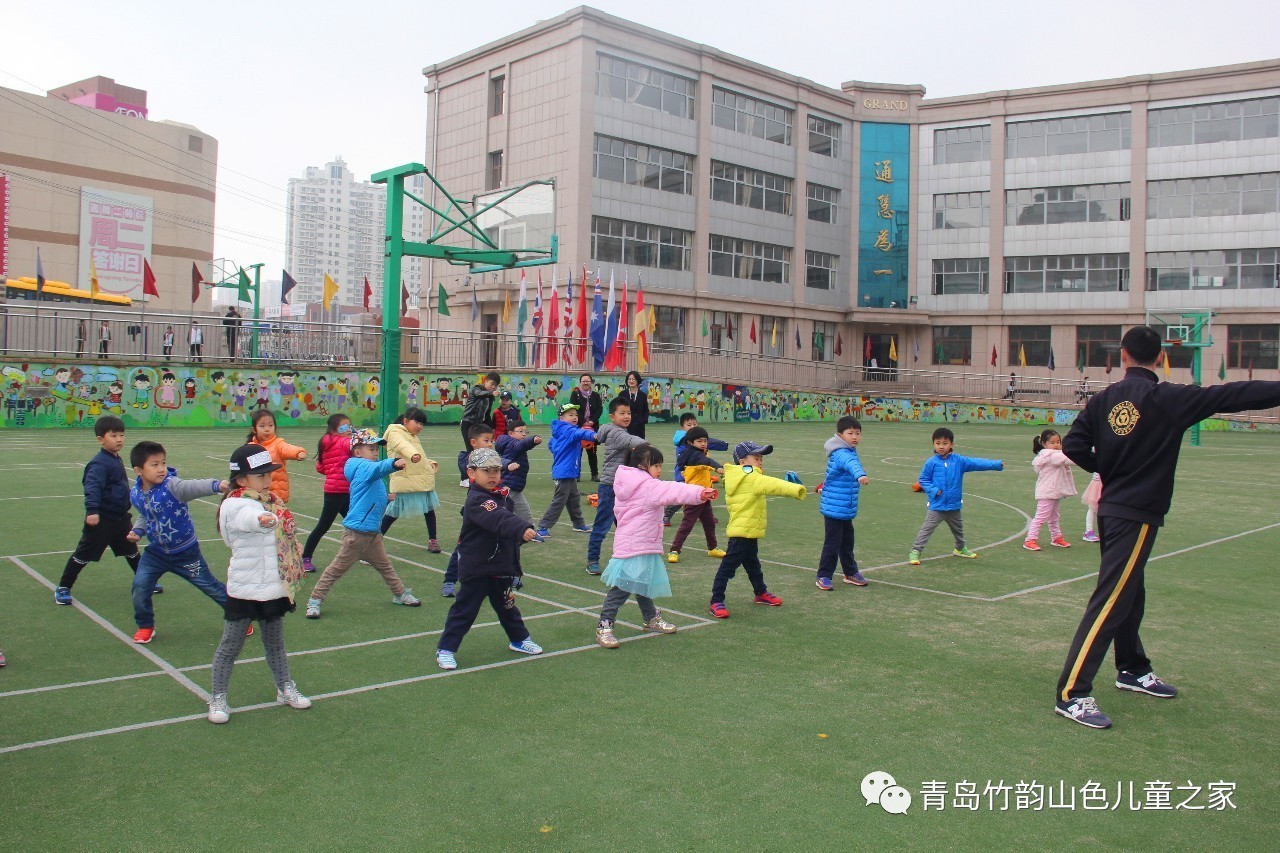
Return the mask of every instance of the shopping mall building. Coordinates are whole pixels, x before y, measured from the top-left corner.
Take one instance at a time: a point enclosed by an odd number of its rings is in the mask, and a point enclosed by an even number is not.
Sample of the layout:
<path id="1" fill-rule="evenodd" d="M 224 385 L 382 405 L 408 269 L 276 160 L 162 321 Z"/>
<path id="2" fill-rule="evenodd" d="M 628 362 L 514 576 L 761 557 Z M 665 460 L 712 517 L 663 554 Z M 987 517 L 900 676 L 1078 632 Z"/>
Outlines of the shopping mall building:
<path id="1" fill-rule="evenodd" d="M 1216 372 L 1222 356 L 1233 378 L 1280 367 L 1280 60 L 928 100 L 923 86 L 850 81 L 836 89 L 582 6 L 423 70 L 430 102 L 426 166 L 453 195 L 462 197 L 539 178 L 556 179 L 561 282 L 570 268 L 629 277 L 632 296 L 642 277 L 646 305 L 656 306 L 656 342 L 710 350 L 906 368 L 972 364 L 974 370 L 1015 370 L 1028 375 L 1069 375 L 1083 362 L 1100 380 L 1124 329 L 1158 312 L 1162 319 L 1212 310 L 1214 343 L 1204 360 Z M 482 319 L 457 310 L 442 326 L 513 332 L 500 321 L 504 296 L 519 274 L 485 275 L 478 290 Z M 458 278 L 457 269 L 437 263 L 427 270 L 424 291 Z M 1175 369 L 1190 356 L 1185 347 L 1173 353 Z"/>

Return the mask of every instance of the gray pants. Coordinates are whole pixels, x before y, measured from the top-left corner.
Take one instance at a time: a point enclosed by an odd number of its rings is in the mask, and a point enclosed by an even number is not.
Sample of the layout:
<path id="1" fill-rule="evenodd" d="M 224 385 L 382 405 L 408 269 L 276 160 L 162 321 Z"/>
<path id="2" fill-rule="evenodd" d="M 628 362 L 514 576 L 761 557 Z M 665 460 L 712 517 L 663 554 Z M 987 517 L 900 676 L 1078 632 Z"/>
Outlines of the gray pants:
<path id="1" fill-rule="evenodd" d="M 530 524 L 533 524 L 533 520 L 531 508 L 522 491 L 511 490 L 509 496 L 513 503 L 514 513 L 523 520 Z"/>
<path id="2" fill-rule="evenodd" d="M 955 539 L 955 548 L 959 550 L 965 547 L 963 524 L 960 510 L 944 511 L 927 510 L 925 519 L 912 547 L 916 551 L 923 551 L 933 532 L 940 523 L 945 521 L 949 527 Z"/>
<path id="3" fill-rule="evenodd" d="M 243 647 L 251 620 L 224 620 L 224 634 L 214 656 L 212 670 L 212 690 L 214 694 L 227 693 L 233 666 Z M 265 650 L 267 663 L 278 689 L 282 689 L 291 680 L 284 643 L 282 618 L 259 621 L 259 631 Z"/>
<path id="4" fill-rule="evenodd" d="M 612 587 L 607 594 L 602 607 L 600 623 L 601 627 L 612 627 L 620 608 L 627 600 L 631 593 L 618 587 Z M 637 594 L 636 599 L 641 611 L 644 621 L 648 622 L 657 617 L 659 613 L 652 599 Z"/>
<path id="5" fill-rule="evenodd" d="M 574 527 L 585 527 L 585 521 L 581 511 L 580 496 L 577 480 L 572 478 L 554 480 L 556 485 L 551 503 L 538 524 L 539 528 L 550 528 L 557 522 L 562 511 L 567 507 L 572 523 Z"/>

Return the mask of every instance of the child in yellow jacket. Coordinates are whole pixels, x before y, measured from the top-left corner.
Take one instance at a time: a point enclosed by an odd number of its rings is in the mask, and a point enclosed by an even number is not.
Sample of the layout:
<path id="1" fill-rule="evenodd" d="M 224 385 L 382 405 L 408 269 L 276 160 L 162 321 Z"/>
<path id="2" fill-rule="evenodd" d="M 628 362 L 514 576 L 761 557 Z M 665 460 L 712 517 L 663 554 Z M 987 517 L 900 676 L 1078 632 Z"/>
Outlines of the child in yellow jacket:
<path id="1" fill-rule="evenodd" d="M 381 532 L 385 535 L 396 520 L 403 516 L 422 515 L 425 520 L 429 540 L 427 550 L 432 553 L 442 553 L 437 537 L 437 523 L 436 510 L 440 504 L 436 489 L 436 473 L 439 465 L 435 460 L 427 458 L 419 437 L 427 422 L 426 412 L 419 408 L 410 406 L 397 422 L 388 427 L 384 434 L 388 456 L 404 459 L 406 465 L 404 469 L 391 474 L 388 491 L 395 496 L 388 505 L 381 523 Z"/>
<path id="2" fill-rule="evenodd" d="M 730 515 L 727 527 L 729 546 L 714 579 L 709 611 L 715 618 L 728 619 L 730 614 L 724 603 L 727 584 L 734 576 L 739 566 L 744 568 L 752 584 L 756 603 L 771 606 L 781 606 L 783 600 L 767 590 L 758 554 L 758 542 L 766 534 L 767 518 L 766 496 L 781 496 L 804 500 L 807 492 L 803 485 L 763 474 L 763 457 L 773 452 L 773 445 L 762 445 L 749 441 L 738 443 L 734 450 L 735 464 L 725 466 L 725 496 Z"/>

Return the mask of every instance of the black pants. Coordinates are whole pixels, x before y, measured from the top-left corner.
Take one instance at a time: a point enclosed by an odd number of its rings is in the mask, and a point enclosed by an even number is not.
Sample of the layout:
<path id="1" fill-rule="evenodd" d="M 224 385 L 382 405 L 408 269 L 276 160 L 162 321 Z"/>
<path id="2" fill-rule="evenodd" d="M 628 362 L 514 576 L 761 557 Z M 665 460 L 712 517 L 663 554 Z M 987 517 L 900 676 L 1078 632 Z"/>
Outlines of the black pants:
<path id="1" fill-rule="evenodd" d="M 433 510 L 424 514 L 428 535 L 430 540 L 435 540 L 437 537 L 437 525 L 436 512 Z M 384 535 L 395 522 L 398 517 L 388 515 L 384 515 L 381 524 L 381 531 Z"/>
<path id="2" fill-rule="evenodd" d="M 458 465 L 461 480 L 467 480 L 466 465 L 467 458 L 472 449 L 468 435 L 470 429 L 473 424 L 468 422 L 463 422 L 460 426 L 463 447 L 463 451 L 458 458 Z"/>
<path id="3" fill-rule="evenodd" d="M 100 515 L 99 523 L 95 526 L 83 525 L 81 537 L 74 553 L 69 557 L 58 585 L 70 589 L 87 563 L 99 561 L 109 546 L 115 556 L 124 557 L 135 574 L 141 557 L 136 543 L 130 541 L 126 538 L 132 527 L 132 520 L 130 516 L 116 518 Z"/>
<path id="4" fill-rule="evenodd" d="M 1116 668 L 1140 677 L 1153 670 L 1138 636 L 1145 605 L 1145 567 L 1158 531 L 1155 526 L 1114 517 L 1098 517 L 1098 531 L 1101 541 L 1101 561 L 1097 585 L 1090 598 L 1072 643 L 1057 689 L 1057 698 L 1062 701 L 1092 695 L 1094 678 L 1110 645 L 1114 643 Z"/>
<path id="5" fill-rule="evenodd" d="M 752 584 L 754 593 L 759 596 L 767 590 L 758 554 L 758 539 L 730 537 L 728 548 L 714 578 L 711 601 L 724 603 L 728 581 L 734 577 L 739 566 L 743 568 Z"/>
<path id="6" fill-rule="evenodd" d="M 488 599 L 511 643 L 519 643 L 529 638 L 529 633 L 515 604 L 513 577 L 484 577 L 470 579 L 462 585 L 447 615 L 445 627 L 438 644 L 438 650 L 456 652 L 465 636 L 475 622 L 483 602 Z"/>
<path id="7" fill-rule="evenodd" d="M 350 493 L 331 493 L 325 492 L 323 500 L 321 515 L 306 541 L 303 551 L 303 558 L 309 558 L 313 556 L 318 545 L 339 515 L 345 516 L 349 509 Z"/>
<path id="8" fill-rule="evenodd" d="M 588 461 L 592 479 L 597 481 L 599 476 L 597 446 L 594 442 L 584 448 Z"/>
<path id="9" fill-rule="evenodd" d="M 858 570 L 854 553 L 855 535 L 852 521 L 823 516 L 824 522 L 824 539 L 816 577 L 829 579 L 833 577 L 837 559 L 844 574 L 851 578 Z"/>
<path id="10" fill-rule="evenodd" d="M 202 344 L 191 344 L 189 347 L 189 357 L 197 361 L 202 361 Z"/>

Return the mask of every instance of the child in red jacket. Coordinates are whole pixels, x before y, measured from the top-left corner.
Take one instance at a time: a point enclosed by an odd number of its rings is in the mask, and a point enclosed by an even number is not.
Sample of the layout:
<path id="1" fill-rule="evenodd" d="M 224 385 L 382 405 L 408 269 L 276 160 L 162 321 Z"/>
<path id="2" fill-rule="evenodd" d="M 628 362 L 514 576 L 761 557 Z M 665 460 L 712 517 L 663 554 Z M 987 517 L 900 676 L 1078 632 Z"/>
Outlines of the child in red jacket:
<path id="1" fill-rule="evenodd" d="M 346 461 L 351 458 L 350 435 L 352 427 L 350 419 L 342 414 L 333 414 L 328 419 L 326 432 L 319 441 L 317 448 L 316 472 L 325 476 L 323 487 L 324 496 L 321 515 L 305 543 L 302 560 L 304 572 L 311 573 L 316 571 L 312 558 L 318 545 L 339 515 L 345 516 L 349 508 L 349 484 L 343 473 Z"/>

